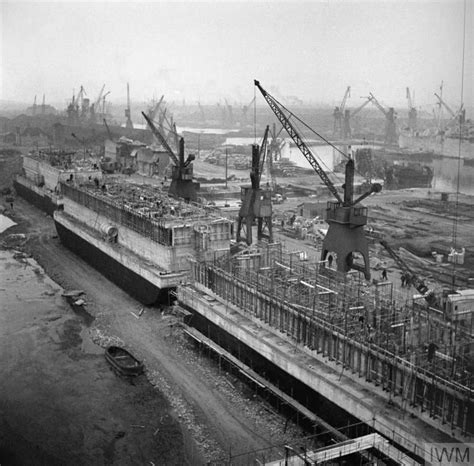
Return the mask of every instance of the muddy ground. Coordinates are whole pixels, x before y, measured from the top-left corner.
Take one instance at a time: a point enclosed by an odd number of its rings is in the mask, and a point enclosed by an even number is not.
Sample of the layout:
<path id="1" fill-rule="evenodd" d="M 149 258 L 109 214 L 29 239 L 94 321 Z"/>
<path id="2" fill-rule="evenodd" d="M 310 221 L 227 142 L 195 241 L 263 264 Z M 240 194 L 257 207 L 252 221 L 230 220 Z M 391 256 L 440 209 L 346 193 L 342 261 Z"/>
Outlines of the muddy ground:
<path id="1" fill-rule="evenodd" d="M 20 255 L 9 266 L 11 270 L 24 267 L 15 286 L 9 286 L 8 269 L 2 277 L 2 294 L 9 297 L 1 312 L 0 369 L 5 376 L 0 380 L 0 441 L 0 464 L 199 464 L 233 455 L 291 442 L 301 437 L 302 432 L 275 412 L 237 379 L 221 370 L 214 362 L 202 356 L 181 330 L 177 318 L 167 313 L 168 309 L 142 309 L 137 302 L 61 245 L 56 235 L 52 219 L 18 197 L 13 212 L 6 211 L 18 224 L 0 235 L 3 244 L 32 256 L 42 267 L 32 266 L 32 276 Z M 112 342 L 122 343 L 146 364 L 146 374 L 130 384 L 110 371 L 103 356 L 103 347 Z M 76 315 L 61 295 L 61 288 L 83 290 L 86 313 Z M 44 301 L 31 285 L 35 280 L 47 286 L 48 300 Z"/>

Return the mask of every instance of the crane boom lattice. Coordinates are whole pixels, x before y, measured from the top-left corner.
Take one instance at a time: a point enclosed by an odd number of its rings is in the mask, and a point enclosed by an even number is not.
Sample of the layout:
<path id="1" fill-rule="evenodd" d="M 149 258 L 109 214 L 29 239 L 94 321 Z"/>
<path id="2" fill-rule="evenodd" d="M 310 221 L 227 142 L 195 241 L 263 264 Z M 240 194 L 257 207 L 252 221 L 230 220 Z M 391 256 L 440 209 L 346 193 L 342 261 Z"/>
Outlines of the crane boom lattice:
<path id="1" fill-rule="evenodd" d="M 336 198 L 341 204 L 343 201 L 337 189 L 319 164 L 310 150 L 289 120 L 289 117 L 281 110 L 280 106 L 275 99 L 262 88 L 258 80 L 254 80 L 255 84 L 259 89 L 265 99 L 285 129 L 302 153 L 306 159 L 308 161 L 327 187 Z"/>

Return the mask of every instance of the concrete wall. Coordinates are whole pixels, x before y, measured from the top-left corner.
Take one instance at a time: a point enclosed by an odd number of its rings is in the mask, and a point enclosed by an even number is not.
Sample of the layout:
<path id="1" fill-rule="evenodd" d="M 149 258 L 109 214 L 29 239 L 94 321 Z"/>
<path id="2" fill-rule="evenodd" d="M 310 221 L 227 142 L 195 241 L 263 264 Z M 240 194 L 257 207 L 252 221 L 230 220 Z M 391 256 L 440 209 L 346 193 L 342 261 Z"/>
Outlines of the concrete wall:
<path id="1" fill-rule="evenodd" d="M 153 263 L 133 253 L 128 249 L 116 243 L 112 243 L 101 237 L 98 231 L 66 214 L 64 211 L 55 211 L 54 216 L 55 220 L 61 224 L 61 226 L 72 232 L 91 245 L 98 249 L 112 259 L 116 261 L 122 266 L 138 275 L 141 278 L 156 286 L 158 289 L 174 288 L 182 281 L 184 277 L 183 273 L 169 273 L 158 267 Z"/>
<path id="2" fill-rule="evenodd" d="M 47 162 L 34 157 L 23 156 L 23 166 L 26 177 L 37 184 L 41 181 L 44 182 L 45 188 L 51 191 L 55 190 L 59 182 L 69 180 L 71 173 L 75 181 L 79 183 L 94 179 L 95 178 L 102 179 L 103 175 L 101 170 L 74 169 L 64 170 L 54 167 Z"/>
<path id="3" fill-rule="evenodd" d="M 168 272 L 177 272 L 189 269 L 189 257 L 196 257 L 207 252 L 211 252 L 217 249 L 229 248 L 230 234 L 230 223 L 225 219 L 208 224 L 205 233 L 207 240 L 200 242 L 191 223 L 172 227 L 173 233 L 173 246 L 162 245 L 122 225 L 112 221 L 105 216 L 97 213 L 64 196 L 64 211 L 100 232 L 104 226 L 111 225 L 117 227 L 118 231 L 117 243 L 123 245 L 148 262 Z"/>

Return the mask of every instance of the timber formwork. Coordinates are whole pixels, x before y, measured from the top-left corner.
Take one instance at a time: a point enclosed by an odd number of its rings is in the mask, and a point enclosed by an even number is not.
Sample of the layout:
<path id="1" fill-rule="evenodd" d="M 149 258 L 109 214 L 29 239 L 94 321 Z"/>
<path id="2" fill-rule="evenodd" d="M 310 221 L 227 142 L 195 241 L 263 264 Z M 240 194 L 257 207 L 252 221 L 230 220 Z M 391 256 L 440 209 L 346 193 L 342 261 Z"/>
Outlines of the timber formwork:
<path id="1" fill-rule="evenodd" d="M 474 411 L 472 382 L 470 333 L 445 319 L 441 311 L 430 309 L 414 300 L 400 304 L 389 281 L 371 287 L 357 274 L 342 275 L 333 270 L 300 261 L 298 253 L 285 253 L 279 245 L 270 245 L 263 249 L 248 250 L 233 257 L 223 256 L 207 262 L 193 261 L 191 269 L 191 284 L 197 284 L 236 307 L 243 313 L 276 329 L 289 340 L 323 356 L 328 360 L 340 365 L 349 373 L 383 389 L 390 403 L 421 417 L 428 415 L 439 430 L 463 442 L 474 434 Z"/>

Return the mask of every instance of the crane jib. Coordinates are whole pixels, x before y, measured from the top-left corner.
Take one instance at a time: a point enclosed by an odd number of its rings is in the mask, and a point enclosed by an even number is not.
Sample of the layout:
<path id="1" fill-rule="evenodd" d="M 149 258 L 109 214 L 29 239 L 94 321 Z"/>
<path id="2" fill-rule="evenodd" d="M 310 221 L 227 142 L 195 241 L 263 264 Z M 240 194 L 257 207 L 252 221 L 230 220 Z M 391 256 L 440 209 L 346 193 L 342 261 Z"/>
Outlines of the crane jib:
<path id="1" fill-rule="evenodd" d="M 152 132 L 157 138 L 160 142 L 163 147 L 168 153 L 169 155 L 172 159 L 175 165 L 179 167 L 180 165 L 178 158 L 174 153 L 164 137 L 163 136 L 155 126 L 148 116 L 143 112 L 142 113 L 143 117 L 144 117 L 148 124 Z"/>
<path id="2" fill-rule="evenodd" d="M 254 82 L 277 117 L 297 146 L 327 187 L 342 205 L 343 201 L 337 189 L 317 161 L 296 130 L 290 122 L 288 117 L 282 111 L 273 97 L 262 88 L 259 81 L 255 80 Z"/>

